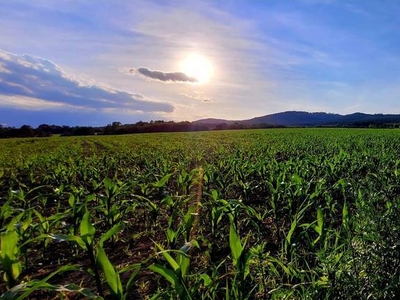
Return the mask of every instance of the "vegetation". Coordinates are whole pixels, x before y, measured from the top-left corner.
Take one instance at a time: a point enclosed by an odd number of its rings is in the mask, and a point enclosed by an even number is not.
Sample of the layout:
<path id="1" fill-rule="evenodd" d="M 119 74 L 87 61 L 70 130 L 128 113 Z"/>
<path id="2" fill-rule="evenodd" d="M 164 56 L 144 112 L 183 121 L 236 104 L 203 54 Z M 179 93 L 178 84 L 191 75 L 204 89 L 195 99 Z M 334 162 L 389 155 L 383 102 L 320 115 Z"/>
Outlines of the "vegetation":
<path id="1" fill-rule="evenodd" d="M 400 296 L 400 151 L 400 131 L 369 129 L 272 129 L 260 130 L 143 134 L 139 135 L 6 139 L 0 140 L 0 232 L 1 236 L 0 271 L 3 280 L 0 284 L 0 299 L 40 298 L 135 299 L 395 299 Z"/>
<path id="2" fill-rule="evenodd" d="M 143 122 L 141 121 L 134 124 L 122 124 L 119 122 L 114 122 L 106 126 L 100 127 L 74 126 L 76 127 L 50 125 L 44 124 L 40 125 L 35 129 L 28 125 L 24 125 L 19 128 L 7 127 L 0 127 L 0 138 L 27 137 L 48 137 L 54 134 L 65 136 L 107 135 L 115 135 L 124 134 L 143 133 L 166 132 L 185 132 L 196 131 L 244 129 L 275 128 L 284 127 L 280 126 L 267 124 L 252 124 L 254 125 L 235 123 L 230 124 L 224 123 L 213 125 L 200 124 L 193 122 L 180 122 L 157 120 L 158 121 Z"/>

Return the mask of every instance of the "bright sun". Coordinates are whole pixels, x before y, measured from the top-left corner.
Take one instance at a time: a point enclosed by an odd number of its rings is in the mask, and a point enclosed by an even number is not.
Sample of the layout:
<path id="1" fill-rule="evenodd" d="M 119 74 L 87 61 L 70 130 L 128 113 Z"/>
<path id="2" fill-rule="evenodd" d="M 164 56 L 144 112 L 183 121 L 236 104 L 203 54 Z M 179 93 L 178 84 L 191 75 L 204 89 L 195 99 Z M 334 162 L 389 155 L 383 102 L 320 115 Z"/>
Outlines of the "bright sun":
<path id="1" fill-rule="evenodd" d="M 181 63 L 180 68 L 182 72 L 191 77 L 193 77 L 198 80 L 199 83 L 204 83 L 209 82 L 213 74 L 213 69 L 211 63 L 208 59 L 203 56 L 196 54 L 192 54 L 184 59 Z"/>

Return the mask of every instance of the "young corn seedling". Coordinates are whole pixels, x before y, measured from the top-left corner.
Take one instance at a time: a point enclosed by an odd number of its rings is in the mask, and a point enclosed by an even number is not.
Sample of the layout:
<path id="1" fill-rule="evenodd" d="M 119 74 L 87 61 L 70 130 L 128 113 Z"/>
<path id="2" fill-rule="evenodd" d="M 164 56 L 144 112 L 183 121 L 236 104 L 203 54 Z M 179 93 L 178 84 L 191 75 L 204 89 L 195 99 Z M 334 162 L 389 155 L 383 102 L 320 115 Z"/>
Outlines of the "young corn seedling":
<path id="1" fill-rule="evenodd" d="M 100 269 L 102 270 L 110 291 L 113 296 L 117 299 L 121 299 L 123 294 L 123 290 L 119 274 L 109 260 L 104 250 L 104 242 L 119 233 L 124 228 L 123 223 L 117 224 L 115 225 L 101 237 L 98 243 L 95 243 L 95 234 L 96 230 L 90 221 L 90 213 L 88 210 L 83 217 L 80 226 L 80 236 L 68 235 L 60 235 L 50 234 L 49 237 L 60 241 L 68 241 L 76 244 L 85 251 L 90 260 L 91 267 L 91 271 L 94 275 L 98 293 L 102 298 L 104 294 L 101 281 Z"/>
<path id="2" fill-rule="evenodd" d="M 190 247 L 186 245 L 179 250 L 166 250 L 158 243 L 154 242 L 157 247 L 162 255 L 168 263 L 167 266 L 160 264 L 154 264 L 148 267 L 149 269 L 156 273 L 160 275 L 170 283 L 172 287 L 179 299 L 189 300 L 192 299 L 187 286 L 187 277 L 190 263 L 190 259 L 187 253 Z M 177 252 L 176 259 L 171 256 L 170 252 Z M 160 295 L 154 295 L 155 299 Z"/>
<path id="3" fill-rule="evenodd" d="M 18 233 L 14 230 L 8 230 L 5 232 L 1 233 L 1 253 L 0 253 L 2 269 L 4 270 L 3 280 L 5 281 L 8 289 L 10 289 L 15 286 L 20 275 L 22 271 L 22 265 L 19 259 L 19 248 L 18 244 L 19 242 L 19 238 Z"/>
<path id="4" fill-rule="evenodd" d="M 86 197 L 84 202 L 80 202 L 80 196 L 76 196 L 72 194 L 70 194 L 68 200 L 69 208 L 65 210 L 64 214 L 68 217 L 70 221 L 68 222 L 73 225 L 69 227 L 70 231 L 70 234 L 75 235 L 77 235 L 79 230 L 79 225 L 83 215 L 84 215 L 85 207 L 88 201 L 88 198 Z"/>
<path id="5" fill-rule="evenodd" d="M 175 232 L 170 228 L 167 229 L 167 236 L 169 240 L 172 234 L 175 241 L 178 237 L 179 233 L 184 234 L 185 244 L 178 250 L 166 250 L 159 244 L 155 242 L 155 244 L 169 264 L 170 268 L 159 264 L 154 264 L 148 268 L 164 277 L 171 285 L 173 289 L 180 299 L 192 299 L 192 296 L 195 292 L 189 288 L 189 281 L 190 257 L 188 253 L 192 246 L 199 246 L 195 238 L 196 232 L 193 226 L 197 226 L 198 211 L 200 203 L 199 202 L 200 197 L 197 194 L 197 204 L 189 206 L 188 211 L 183 216 L 183 222 Z M 176 259 L 174 259 L 168 252 L 176 252 Z"/>
<path id="6" fill-rule="evenodd" d="M 13 199 L 12 197 L 8 197 L 6 201 L 1 205 L 0 210 L 0 229 L 2 229 L 7 223 L 9 219 L 13 214 L 14 213 L 14 209 L 12 206 Z"/>
<path id="7" fill-rule="evenodd" d="M 117 197 L 122 191 L 123 185 L 115 183 L 110 179 L 105 177 L 104 181 L 105 193 L 105 197 L 100 197 L 100 199 L 103 205 L 103 209 L 102 210 L 110 226 L 111 227 L 115 225 L 115 218 L 118 213 L 119 205 L 121 204 L 117 202 Z"/>
<path id="8" fill-rule="evenodd" d="M 233 263 L 235 270 L 235 274 L 233 279 L 230 294 L 236 299 L 248 299 L 252 298 L 252 294 L 255 290 L 256 286 L 250 289 L 248 284 L 246 280 L 250 273 L 250 260 L 252 256 L 252 252 L 250 251 L 247 252 L 245 249 L 249 235 L 247 235 L 242 243 L 239 236 L 233 223 L 231 221 L 229 236 L 229 244 L 231 252 Z"/>
<path id="9" fill-rule="evenodd" d="M 50 284 L 49 281 L 54 277 L 65 272 L 74 271 L 79 271 L 80 269 L 78 266 L 68 265 L 60 268 L 53 272 L 49 275 L 42 279 L 34 279 L 27 282 L 23 282 L 13 287 L 0 296 L 0 299 L 5 300 L 20 300 L 27 299 L 33 292 L 38 291 L 51 291 L 57 293 L 61 296 L 64 293 L 74 293 L 79 294 L 85 297 L 85 299 L 98 300 L 104 299 L 92 293 L 89 289 L 83 288 L 73 283 L 64 285 Z"/>

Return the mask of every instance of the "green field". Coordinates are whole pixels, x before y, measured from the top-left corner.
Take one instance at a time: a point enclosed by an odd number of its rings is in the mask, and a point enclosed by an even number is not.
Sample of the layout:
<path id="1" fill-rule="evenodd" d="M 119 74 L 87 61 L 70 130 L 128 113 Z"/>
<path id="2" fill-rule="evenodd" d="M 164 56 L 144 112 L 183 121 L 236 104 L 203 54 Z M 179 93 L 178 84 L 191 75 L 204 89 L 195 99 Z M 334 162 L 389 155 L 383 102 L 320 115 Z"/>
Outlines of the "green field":
<path id="1" fill-rule="evenodd" d="M 120 136 L 62 137 L 0 140 L 0 186 L 1 264 L 0 299 L 22 299 L 26 297 L 41 299 L 100 298 L 117 299 L 235 299 L 397 299 L 400 295 L 400 131 L 363 129 L 275 129 L 269 130 L 219 131 L 212 132 L 143 134 Z"/>

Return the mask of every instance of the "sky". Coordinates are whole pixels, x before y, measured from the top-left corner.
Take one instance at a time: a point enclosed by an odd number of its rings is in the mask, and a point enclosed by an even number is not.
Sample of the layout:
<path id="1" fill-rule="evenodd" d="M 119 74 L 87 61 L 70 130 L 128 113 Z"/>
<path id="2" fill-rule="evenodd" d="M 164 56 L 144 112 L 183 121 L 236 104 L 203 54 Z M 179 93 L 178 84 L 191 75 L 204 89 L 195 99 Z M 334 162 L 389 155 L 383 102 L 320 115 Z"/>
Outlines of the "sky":
<path id="1" fill-rule="evenodd" d="M 285 111 L 327 112 L 345 114 L 356 112 L 375 113 L 400 113 L 400 2 L 393 0 L 346 1 L 312 0 L 257 0 L 194 1 L 172 0 L 95 1 L 51 0 L 5 0 L 0 2 L 0 124 L 4 126 L 38 125 L 43 124 L 103 126 L 115 121 L 123 123 L 156 120 L 191 121 L 206 118 L 219 118 L 239 120 Z"/>

